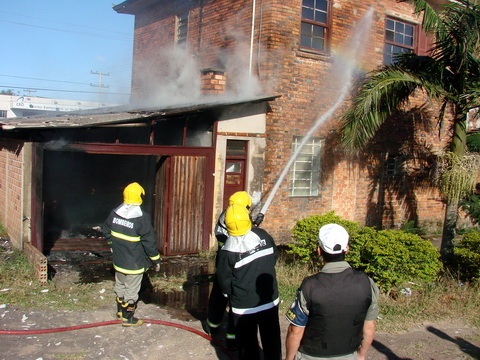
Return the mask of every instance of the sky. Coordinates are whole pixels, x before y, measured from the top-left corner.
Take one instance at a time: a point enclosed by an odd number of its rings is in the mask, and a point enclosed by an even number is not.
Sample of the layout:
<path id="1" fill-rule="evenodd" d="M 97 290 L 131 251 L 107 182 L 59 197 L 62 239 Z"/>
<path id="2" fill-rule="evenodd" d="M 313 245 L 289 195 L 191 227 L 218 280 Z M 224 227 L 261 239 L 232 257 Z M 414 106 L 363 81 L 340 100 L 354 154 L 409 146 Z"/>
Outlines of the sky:
<path id="1" fill-rule="evenodd" d="M 115 4 L 108 0 L 0 0 L 0 23 L 2 27 L 2 56 L 0 56 L 0 90 L 12 90 L 15 94 L 71 100 L 92 101 L 113 104 L 125 104 L 129 103 L 133 48 L 134 16 L 115 12 L 112 7 L 123 0 L 118 0 Z"/>

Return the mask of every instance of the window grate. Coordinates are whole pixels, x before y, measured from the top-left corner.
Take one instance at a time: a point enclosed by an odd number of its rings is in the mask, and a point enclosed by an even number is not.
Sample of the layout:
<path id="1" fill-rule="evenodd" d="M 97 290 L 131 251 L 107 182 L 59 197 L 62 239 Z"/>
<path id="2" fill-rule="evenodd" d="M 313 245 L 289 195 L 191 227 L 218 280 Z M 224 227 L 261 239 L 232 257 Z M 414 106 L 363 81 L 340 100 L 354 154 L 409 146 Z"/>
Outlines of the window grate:
<path id="1" fill-rule="evenodd" d="M 184 15 L 177 16 L 176 19 L 176 38 L 175 40 L 177 45 L 182 47 L 186 47 L 188 28 L 188 14 L 182 14 Z"/>
<path id="2" fill-rule="evenodd" d="M 320 151 L 324 141 L 318 138 L 314 138 L 310 140 L 302 147 L 290 169 L 289 194 L 291 196 L 318 196 L 318 191 L 320 175 Z M 297 150 L 303 138 L 297 136 L 293 138 L 292 147 L 292 155 Z"/>

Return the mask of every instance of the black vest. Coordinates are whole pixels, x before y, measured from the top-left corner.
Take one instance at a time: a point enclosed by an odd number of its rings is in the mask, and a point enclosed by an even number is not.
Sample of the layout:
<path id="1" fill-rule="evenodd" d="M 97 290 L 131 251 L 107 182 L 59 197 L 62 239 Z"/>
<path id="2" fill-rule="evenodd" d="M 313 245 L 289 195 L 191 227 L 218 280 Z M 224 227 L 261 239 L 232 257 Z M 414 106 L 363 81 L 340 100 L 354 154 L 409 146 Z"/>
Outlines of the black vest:
<path id="1" fill-rule="evenodd" d="M 304 295 L 309 313 L 307 323 L 299 350 L 307 355 L 320 357 L 327 356 L 343 355 L 355 352 L 361 344 L 363 327 L 367 312 L 372 300 L 370 281 L 365 273 L 348 268 L 340 273 L 318 273 L 305 279 L 301 289 Z"/>

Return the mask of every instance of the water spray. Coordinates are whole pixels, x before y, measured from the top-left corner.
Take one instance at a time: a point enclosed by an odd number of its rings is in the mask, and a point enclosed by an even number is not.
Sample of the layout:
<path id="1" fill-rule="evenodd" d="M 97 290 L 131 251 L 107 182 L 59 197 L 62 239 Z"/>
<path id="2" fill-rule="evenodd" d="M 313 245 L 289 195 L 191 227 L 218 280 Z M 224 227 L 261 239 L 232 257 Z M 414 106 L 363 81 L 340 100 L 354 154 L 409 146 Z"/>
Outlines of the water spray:
<path id="1" fill-rule="evenodd" d="M 318 118 L 299 144 L 280 175 L 261 210 L 254 222 L 257 227 L 263 220 L 264 215 L 268 209 L 282 182 L 294 161 L 295 161 L 303 146 L 309 141 L 313 134 L 326 120 L 330 118 L 333 114 L 344 101 L 351 86 L 355 67 L 356 64 L 352 61 L 350 64 L 346 64 L 347 69 L 344 73 L 344 77 L 340 79 L 344 84 L 341 89 L 340 94 L 336 102 L 328 110 L 328 111 Z M 360 45 L 365 41 L 365 37 L 362 36 L 369 31 L 372 23 L 373 8 L 371 6 L 359 24 L 360 29 L 353 38 L 348 53 L 354 58 L 358 58 L 358 52 L 360 52 Z"/>

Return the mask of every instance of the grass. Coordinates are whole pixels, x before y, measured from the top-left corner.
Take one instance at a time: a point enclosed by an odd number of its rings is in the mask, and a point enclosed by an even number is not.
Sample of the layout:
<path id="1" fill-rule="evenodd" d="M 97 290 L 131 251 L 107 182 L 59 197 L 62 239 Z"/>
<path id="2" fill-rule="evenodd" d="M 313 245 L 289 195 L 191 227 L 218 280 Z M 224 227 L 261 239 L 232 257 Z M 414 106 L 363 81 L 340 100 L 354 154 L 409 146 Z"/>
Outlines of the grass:
<path id="1" fill-rule="evenodd" d="M 170 292 L 182 290 L 187 280 L 187 272 L 182 272 L 181 274 L 168 276 L 163 272 L 155 273 L 150 276 L 150 281 L 155 289 L 162 289 L 163 292 Z"/>
<path id="2" fill-rule="evenodd" d="M 407 296 L 399 292 L 393 292 L 388 296 L 381 294 L 379 301 L 380 315 L 377 324 L 378 331 L 390 333 L 405 331 L 417 325 L 442 321 L 459 320 L 470 326 L 480 327 L 480 284 L 463 284 L 450 275 L 441 278 L 436 282 L 423 287 L 411 284 L 411 295 Z M 97 309 L 105 306 L 112 307 L 113 281 L 86 284 L 74 283 L 60 284 L 50 279 L 46 285 L 41 285 L 35 278 L 34 270 L 20 250 L 0 248 L 0 305 L 7 304 L 20 308 L 66 310 L 80 310 Z M 295 296 L 296 291 L 304 277 L 312 273 L 306 266 L 298 263 L 289 263 L 286 259 L 281 257 L 277 266 L 277 276 L 281 301 L 280 306 L 281 317 L 288 310 Z M 162 272 L 150 278 L 154 288 L 164 291 L 180 291 L 188 281 L 186 272 L 169 277 Z"/>
<path id="3" fill-rule="evenodd" d="M 1 223 L 0 226 L 0 238 L 4 238 L 8 236 L 7 232 L 5 228 Z"/>
<path id="4" fill-rule="evenodd" d="M 463 284 L 450 275 L 446 275 L 435 282 L 422 287 L 412 284 L 410 288 L 411 292 L 408 296 L 399 291 L 392 291 L 390 295 L 380 294 L 379 301 L 380 313 L 377 323 L 378 331 L 390 333 L 406 331 L 411 328 L 421 324 L 453 320 L 459 320 L 471 326 L 480 327 L 480 287 L 478 282 L 474 284 Z M 284 313 L 292 303 L 297 289 L 304 277 L 314 273 L 308 271 L 306 265 L 290 264 L 281 259 L 277 268 L 277 274 L 280 296 L 283 300 L 280 305 L 280 314 Z"/>
<path id="5" fill-rule="evenodd" d="M 45 309 L 57 309 L 72 310 L 90 308 L 98 308 L 111 299 L 107 299 L 103 294 L 105 291 L 105 284 L 101 283 L 97 283 L 79 284 L 79 283 L 60 285 L 52 281 L 48 281 L 44 286 L 36 279 L 34 270 L 31 264 L 29 264 L 23 252 L 16 249 L 5 249 L 0 246 L 0 305 L 7 303 L 11 305 L 24 308 Z"/>

